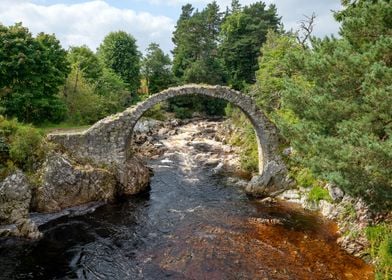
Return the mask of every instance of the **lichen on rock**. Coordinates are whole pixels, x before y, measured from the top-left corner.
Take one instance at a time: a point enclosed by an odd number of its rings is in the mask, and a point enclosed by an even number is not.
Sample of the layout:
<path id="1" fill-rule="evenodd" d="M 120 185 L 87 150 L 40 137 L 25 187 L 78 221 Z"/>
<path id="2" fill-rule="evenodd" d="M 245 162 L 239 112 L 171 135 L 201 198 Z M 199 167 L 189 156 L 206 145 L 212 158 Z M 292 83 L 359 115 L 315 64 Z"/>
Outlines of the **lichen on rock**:
<path id="1" fill-rule="evenodd" d="M 28 216 L 30 205 L 31 198 L 32 196 L 30 187 L 27 179 L 23 172 L 19 170 L 5 178 L 0 184 L 0 224 L 13 223 Z"/>
<path id="2" fill-rule="evenodd" d="M 48 156 L 40 171 L 42 184 L 35 190 L 34 197 L 34 207 L 36 211 L 43 212 L 55 212 L 67 207 L 74 206 L 94 201 L 108 201 L 114 199 L 116 188 L 116 181 L 113 173 L 105 169 L 92 166 L 88 164 L 84 165 L 80 165 L 65 154 L 55 152 Z"/>

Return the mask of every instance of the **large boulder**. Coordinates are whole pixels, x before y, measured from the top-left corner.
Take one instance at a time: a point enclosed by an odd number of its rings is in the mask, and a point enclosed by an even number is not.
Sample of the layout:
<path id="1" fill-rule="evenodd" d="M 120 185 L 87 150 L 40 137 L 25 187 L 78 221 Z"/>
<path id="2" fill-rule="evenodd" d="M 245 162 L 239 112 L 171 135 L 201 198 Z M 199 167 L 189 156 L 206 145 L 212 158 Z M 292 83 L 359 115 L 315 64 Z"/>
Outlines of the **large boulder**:
<path id="1" fill-rule="evenodd" d="M 31 195 L 31 190 L 27 180 L 24 174 L 20 171 L 16 171 L 16 172 L 5 178 L 0 184 L 0 224 L 3 223 L 4 224 L 13 223 L 28 216 L 32 194 Z"/>
<path id="2" fill-rule="evenodd" d="M 98 168 L 88 164 L 81 165 L 73 161 L 64 154 L 54 153 L 48 156 L 42 168 L 41 173 L 42 184 L 36 190 L 34 198 L 35 210 L 39 212 L 55 212 L 68 207 L 75 206 L 94 201 L 108 201 L 113 199 L 116 193 L 116 181 L 113 173 L 102 168 Z"/>
<path id="3" fill-rule="evenodd" d="M 274 161 L 271 161 L 267 163 L 262 175 L 254 176 L 248 184 L 245 190 L 249 194 L 258 197 L 265 197 L 269 196 L 273 197 L 278 195 L 287 190 L 290 185 L 290 181 L 287 176 L 287 169 L 283 163 L 278 163 Z"/>

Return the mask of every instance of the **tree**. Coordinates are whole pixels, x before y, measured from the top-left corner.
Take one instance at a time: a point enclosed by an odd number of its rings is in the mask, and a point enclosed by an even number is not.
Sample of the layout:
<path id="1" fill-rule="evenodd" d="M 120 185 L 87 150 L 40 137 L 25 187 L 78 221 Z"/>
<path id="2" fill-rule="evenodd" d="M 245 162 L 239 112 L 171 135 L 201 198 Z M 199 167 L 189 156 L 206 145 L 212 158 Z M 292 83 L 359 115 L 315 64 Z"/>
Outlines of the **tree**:
<path id="1" fill-rule="evenodd" d="M 218 53 L 218 44 L 222 14 L 219 10 L 218 4 L 214 1 L 209 4 L 201 11 L 194 11 L 194 9 L 190 4 L 183 6 L 181 15 L 177 23 L 176 29 L 173 34 L 173 42 L 175 46 L 173 53 L 174 57 L 173 62 L 173 73 L 181 83 L 196 83 L 219 84 L 225 84 L 226 76 L 222 63 Z M 175 111 L 182 112 L 184 107 L 191 111 L 202 111 L 208 114 L 223 114 L 226 103 L 222 101 L 203 97 L 179 97 L 170 101 L 170 106 Z M 180 115 L 190 115 L 189 111 L 188 113 Z"/>
<path id="2" fill-rule="evenodd" d="M 199 11 L 193 12 L 194 10 L 190 4 L 183 6 L 183 11 L 177 23 L 176 29 L 173 34 L 173 42 L 175 46 L 173 53 L 174 57 L 173 64 L 173 74 L 182 81 L 187 83 L 192 82 L 215 84 L 222 84 L 225 80 L 225 74 L 218 53 L 218 43 L 222 14 L 219 10 L 219 5 L 214 1 L 199 13 Z"/>
<path id="3" fill-rule="evenodd" d="M 239 0 L 232 0 L 231 5 L 231 13 L 233 13 L 240 12 L 242 7 Z"/>
<path id="4" fill-rule="evenodd" d="M 4 114 L 10 117 L 15 116 L 21 121 L 37 123 L 47 121 L 60 121 L 64 116 L 66 108 L 57 95 L 59 87 L 65 82 L 66 77 L 69 72 L 69 64 L 66 58 L 66 51 L 61 47 L 60 43 L 54 36 L 41 33 L 34 38 L 28 30 L 19 23 L 9 27 L 0 25 L 0 102 Z"/>
<path id="5" fill-rule="evenodd" d="M 140 67 L 141 53 L 137 50 L 136 41 L 133 36 L 122 31 L 109 33 L 104 39 L 98 50 L 98 54 L 105 66 L 111 69 L 123 79 L 128 85 L 129 90 L 133 93 L 136 93 L 140 85 Z"/>
<path id="6" fill-rule="evenodd" d="M 147 83 L 149 93 L 156 93 L 161 91 L 169 87 L 174 84 L 174 77 L 171 71 L 171 61 L 169 56 L 164 54 L 164 52 L 160 49 L 159 45 L 155 43 L 151 43 L 147 49 L 147 53 L 143 60 L 142 65 L 142 74 Z"/>
<path id="7" fill-rule="evenodd" d="M 78 67 L 74 67 L 68 77 L 64 86 L 61 97 L 67 107 L 67 121 L 76 124 L 91 124 L 103 117 L 105 113 L 103 109 L 105 104 L 102 97 L 94 93 L 94 87 L 84 78 L 85 74 Z"/>
<path id="8" fill-rule="evenodd" d="M 391 22 L 386 15 L 392 14 L 392 7 L 388 1 L 363 1 L 352 4 L 345 0 L 345 9 L 336 15 L 341 22 L 341 39 L 330 38 L 320 39 L 311 38 L 312 48 L 303 49 L 292 37 L 271 36 L 264 46 L 257 79 L 260 86 L 257 91 L 259 103 L 266 109 L 279 129 L 281 135 L 296 151 L 292 159 L 299 164 L 309 169 L 313 175 L 320 179 L 335 183 L 344 189 L 346 193 L 364 198 L 375 207 L 390 208 L 392 199 L 392 131 L 391 127 L 392 113 L 392 68 L 391 49 L 392 43 Z"/>
<path id="9" fill-rule="evenodd" d="M 275 6 L 271 5 L 267 8 L 263 2 L 258 2 L 245 7 L 241 9 L 235 1 L 233 1 L 234 8 L 231 14 L 226 16 L 221 28 L 220 38 L 221 36 L 220 55 L 229 76 L 229 82 L 235 89 L 243 89 L 246 84 L 253 84 L 255 81 L 255 72 L 258 68 L 257 60 L 260 54 L 260 48 L 265 41 L 268 30 L 270 29 L 277 31 L 280 24 L 280 19 L 277 15 L 277 11 Z"/>
<path id="10" fill-rule="evenodd" d="M 88 47 L 84 45 L 84 46 L 75 47 L 71 47 L 68 52 L 68 59 L 71 65 L 75 67 L 84 73 L 84 78 L 90 82 L 95 83 L 102 75 L 102 66 L 98 58 Z"/>
<path id="11" fill-rule="evenodd" d="M 191 4 L 187 4 L 182 7 L 182 12 L 177 22 L 173 36 L 172 41 L 175 46 L 173 50 L 173 72 L 175 76 L 179 78 L 183 76 L 185 70 L 190 60 L 193 56 L 192 48 L 188 42 L 189 40 L 190 42 L 193 35 L 189 30 L 190 26 L 190 22 L 194 9 Z"/>

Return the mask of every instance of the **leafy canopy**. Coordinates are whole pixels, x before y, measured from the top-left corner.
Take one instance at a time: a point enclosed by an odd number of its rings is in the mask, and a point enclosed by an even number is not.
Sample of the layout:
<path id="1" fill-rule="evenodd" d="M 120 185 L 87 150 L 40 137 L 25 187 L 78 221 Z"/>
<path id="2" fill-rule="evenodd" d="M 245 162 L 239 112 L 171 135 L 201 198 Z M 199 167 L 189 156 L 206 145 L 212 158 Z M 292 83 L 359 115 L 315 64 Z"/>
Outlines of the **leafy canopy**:
<path id="1" fill-rule="evenodd" d="M 24 27 L 19 23 L 9 27 L 0 24 L 0 106 L 3 113 L 9 117 L 16 117 L 21 121 L 37 123 L 47 121 L 51 121 L 55 122 L 63 119 L 66 109 L 63 103 L 58 99 L 57 95 L 59 87 L 63 84 L 70 70 L 68 62 L 66 58 L 66 52 L 61 46 L 59 41 L 52 35 L 41 33 L 35 37 Z"/>
<path id="2" fill-rule="evenodd" d="M 137 48 L 136 41 L 133 36 L 123 31 L 116 32 L 111 32 L 105 37 L 98 50 L 98 55 L 102 60 L 106 67 L 113 70 L 116 74 L 120 76 L 124 82 L 128 84 L 128 88 L 132 93 L 136 93 L 140 85 L 140 66 L 141 54 Z"/>

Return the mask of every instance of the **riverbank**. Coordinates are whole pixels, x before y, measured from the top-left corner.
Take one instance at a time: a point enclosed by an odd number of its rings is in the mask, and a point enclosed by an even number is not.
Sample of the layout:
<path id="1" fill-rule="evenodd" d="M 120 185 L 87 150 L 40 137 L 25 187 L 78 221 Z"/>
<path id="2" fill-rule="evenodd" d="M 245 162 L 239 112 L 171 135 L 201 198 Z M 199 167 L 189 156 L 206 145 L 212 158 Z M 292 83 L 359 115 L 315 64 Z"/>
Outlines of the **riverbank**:
<path id="1" fill-rule="evenodd" d="M 242 151 L 237 147 L 230 146 L 224 133 L 227 124 L 220 119 L 211 120 L 194 119 L 185 121 L 173 120 L 169 122 L 149 121 L 142 121 L 138 123 L 133 141 L 135 142 L 133 154 L 138 160 L 149 161 L 159 160 L 165 166 L 177 168 L 181 171 L 184 180 L 196 181 L 194 165 L 201 172 L 199 166 L 207 169 L 225 185 L 241 190 L 245 188 L 252 175 L 241 170 L 239 162 L 239 155 Z M 335 199 L 339 201 L 335 203 L 321 199 L 316 203 L 309 200 L 309 189 L 298 187 L 285 191 L 275 198 L 254 199 L 256 204 L 260 203 L 269 207 L 280 207 L 282 201 L 297 203 L 303 208 L 318 211 L 326 217 L 338 223 L 338 228 L 331 224 L 328 238 L 334 239 L 341 247 L 351 254 L 368 260 L 367 255 L 368 241 L 361 236 L 353 234 L 347 234 L 347 230 L 353 233 L 355 229 L 362 229 L 367 226 L 369 221 L 373 218 L 362 204 L 351 206 L 353 201 L 344 195 Z M 37 227 L 43 228 L 48 222 L 78 215 L 82 215 L 95 211 L 98 206 L 93 205 L 85 207 L 67 208 L 55 214 L 36 215 L 33 219 L 34 214 L 30 218 Z M 268 226 L 279 225 L 290 223 L 290 219 L 284 220 L 268 217 L 258 217 L 254 220 L 250 219 L 251 223 Z M 177 164 L 179 155 L 186 159 L 184 163 L 177 166 L 172 165 Z M 299 206 L 288 204 L 284 207 L 300 210 Z M 332 195 L 339 196 L 339 191 L 331 188 Z M 192 175 L 187 180 L 187 174 Z M 17 229 L 14 224 L 12 229 Z"/>
<path id="2" fill-rule="evenodd" d="M 140 142 L 140 149 L 154 175 L 151 179 L 150 190 L 143 194 L 103 205 L 93 212 L 80 216 L 64 216 L 40 227 L 44 237 L 35 242 L 15 244 L 0 242 L 0 267 L 3 277 L 28 275 L 35 279 L 92 278 L 100 277 L 114 279 L 254 279 L 373 279 L 373 268 L 361 260 L 353 257 L 342 251 L 336 243 L 336 226 L 313 212 L 292 203 L 249 198 L 241 185 L 249 180 L 245 174 L 238 178 L 238 156 L 231 146 L 219 141 L 215 131 L 220 122 L 203 120 L 183 122 L 174 121 L 169 124 L 155 123 L 151 129 L 150 124 L 141 124 L 144 132 L 137 135 L 134 140 Z"/>
<path id="3" fill-rule="evenodd" d="M 195 119 L 182 121 L 177 120 L 160 125 L 145 134 L 139 135 L 137 141 L 138 146 L 134 151 L 146 159 L 157 159 L 162 155 L 165 149 L 165 145 L 156 139 L 163 139 L 178 134 L 179 128 L 184 125 L 190 130 L 190 134 L 186 140 L 194 149 L 202 151 L 210 151 L 205 158 L 202 154 L 195 154 L 196 159 L 212 169 L 215 174 L 221 174 L 224 181 L 228 184 L 234 185 L 240 188 L 245 188 L 253 175 L 241 169 L 240 164 L 240 157 L 241 151 L 240 147 L 230 145 L 231 129 L 230 121 L 221 119 L 209 121 Z M 312 189 L 293 185 L 290 188 L 273 197 L 263 198 L 270 203 L 277 203 L 279 200 L 298 204 L 305 209 L 320 213 L 324 217 L 337 223 L 339 237 L 336 242 L 348 253 L 371 262 L 369 251 L 370 244 L 365 233 L 366 228 L 389 218 L 383 214 L 375 213 L 360 199 L 356 199 L 346 194 L 336 186 L 328 185 L 323 190 L 323 196 L 313 197 Z M 220 143 L 221 150 L 211 145 L 211 141 L 215 143 Z"/>

